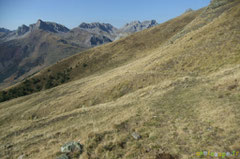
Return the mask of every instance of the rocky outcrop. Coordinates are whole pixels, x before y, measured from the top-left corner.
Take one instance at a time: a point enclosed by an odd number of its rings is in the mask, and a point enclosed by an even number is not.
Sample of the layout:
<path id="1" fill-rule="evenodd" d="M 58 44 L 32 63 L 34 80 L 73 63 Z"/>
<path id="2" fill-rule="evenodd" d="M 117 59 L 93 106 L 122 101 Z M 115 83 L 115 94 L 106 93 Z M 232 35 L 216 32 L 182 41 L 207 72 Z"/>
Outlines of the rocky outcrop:
<path id="1" fill-rule="evenodd" d="M 123 37 L 127 36 L 133 33 L 138 32 L 151 27 L 158 25 L 159 24 L 155 21 L 157 20 L 151 20 L 149 21 L 144 21 L 142 22 L 138 21 L 134 21 L 130 23 L 128 23 L 123 27 L 118 30 L 118 34 L 117 35 L 116 40 Z"/>
<path id="2" fill-rule="evenodd" d="M 80 142 L 71 141 L 73 142 L 69 142 L 65 144 L 62 146 L 61 147 L 61 153 L 62 153 L 61 155 L 56 158 L 58 159 L 70 159 L 75 157 L 79 157 L 82 154 L 83 150 L 83 145 L 80 144 Z"/>
<path id="3" fill-rule="evenodd" d="M 235 0 L 211 0 L 211 2 L 209 6 L 209 8 L 214 9 L 219 7 L 225 5 L 230 2 L 233 2 Z"/>
<path id="4" fill-rule="evenodd" d="M 93 46 L 100 45 L 106 43 L 112 42 L 113 41 L 105 36 L 99 36 L 93 35 L 90 40 L 91 45 Z"/>
<path id="5" fill-rule="evenodd" d="M 61 152 L 65 153 L 69 153 L 72 152 L 77 151 L 81 153 L 82 153 L 82 150 L 83 146 L 78 142 L 76 142 L 72 141 L 74 142 L 69 142 L 65 144 L 61 147 Z"/>

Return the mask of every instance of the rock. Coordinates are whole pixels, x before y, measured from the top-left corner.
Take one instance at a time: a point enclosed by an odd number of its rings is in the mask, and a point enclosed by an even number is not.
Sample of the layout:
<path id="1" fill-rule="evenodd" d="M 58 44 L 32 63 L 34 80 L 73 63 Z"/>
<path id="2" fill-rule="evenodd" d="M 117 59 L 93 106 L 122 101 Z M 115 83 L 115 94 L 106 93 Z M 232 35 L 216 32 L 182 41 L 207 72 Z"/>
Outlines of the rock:
<path id="1" fill-rule="evenodd" d="M 13 145 L 11 144 L 6 144 L 5 147 L 7 149 L 9 149 L 13 147 Z"/>
<path id="2" fill-rule="evenodd" d="M 133 138 L 137 140 L 139 140 L 141 137 L 138 133 L 134 132 L 133 131 L 132 136 Z"/>
<path id="3" fill-rule="evenodd" d="M 212 0 L 209 6 L 211 9 L 214 9 L 227 4 L 228 3 L 235 1 L 233 0 Z"/>
<path id="4" fill-rule="evenodd" d="M 65 144 L 61 147 L 61 152 L 65 153 L 76 152 L 82 153 L 83 149 L 83 146 L 78 142 L 69 142 Z"/>
<path id="5" fill-rule="evenodd" d="M 62 155 L 56 158 L 59 159 L 71 159 L 65 154 Z"/>
<path id="6" fill-rule="evenodd" d="M 188 13 L 194 11 L 192 10 L 194 9 L 190 8 L 188 9 L 183 13 Z"/>
<path id="7" fill-rule="evenodd" d="M 93 35 L 90 40 L 91 45 L 93 46 L 100 45 L 106 43 L 112 42 L 111 39 L 110 39 L 105 36 L 97 36 Z"/>
<path id="8" fill-rule="evenodd" d="M 25 155 L 23 155 L 25 154 L 21 155 L 17 158 L 19 159 L 23 159 Z"/>

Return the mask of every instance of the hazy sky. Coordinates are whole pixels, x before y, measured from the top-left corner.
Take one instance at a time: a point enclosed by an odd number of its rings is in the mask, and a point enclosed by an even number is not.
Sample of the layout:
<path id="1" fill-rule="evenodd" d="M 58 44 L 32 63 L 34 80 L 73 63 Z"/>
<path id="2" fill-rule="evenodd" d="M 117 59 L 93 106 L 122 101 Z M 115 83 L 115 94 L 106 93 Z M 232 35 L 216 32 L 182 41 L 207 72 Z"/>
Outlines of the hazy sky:
<path id="1" fill-rule="evenodd" d="M 36 23 L 37 19 L 42 19 L 44 21 L 51 21 L 59 23 L 64 25 L 70 28 L 77 27 L 80 23 L 85 22 L 101 22 L 110 23 L 117 27 L 121 27 L 126 23 L 135 20 L 141 20 L 139 21 L 154 19 L 161 23 L 177 16 L 183 13 L 187 8 L 198 9 L 207 6 L 210 2 L 210 0 L 0 0 L 0 27 L 4 27 L 12 30 L 23 24 L 30 25 L 28 24 Z"/>

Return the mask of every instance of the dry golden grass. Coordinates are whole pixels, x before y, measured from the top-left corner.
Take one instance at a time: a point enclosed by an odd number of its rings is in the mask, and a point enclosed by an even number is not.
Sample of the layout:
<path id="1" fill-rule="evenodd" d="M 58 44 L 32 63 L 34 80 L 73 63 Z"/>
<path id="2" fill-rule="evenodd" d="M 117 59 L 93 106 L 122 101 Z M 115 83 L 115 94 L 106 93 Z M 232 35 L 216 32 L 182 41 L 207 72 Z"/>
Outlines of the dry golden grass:
<path id="1" fill-rule="evenodd" d="M 59 86 L 23 97 L 0 103 L 0 139 L 1 143 L 0 152 L 0 158 L 16 158 L 23 153 L 29 158 L 36 158 L 40 159 L 55 158 L 59 154 L 60 146 L 69 141 L 80 140 L 84 147 L 84 151 L 80 159 L 105 158 L 109 159 L 120 158 L 129 158 L 156 159 L 159 154 L 166 153 L 183 158 L 196 158 L 196 152 L 206 150 L 217 152 L 225 152 L 239 149 L 240 139 L 240 114 L 240 47 L 239 43 L 240 39 L 240 6 L 237 0 L 222 7 L 222 14 L 216 11 L 205 8 L 198 11 L 185 14 L 158 26 L 135 34 L 115 42 L 92 49 L 62 61 L 55 65 L 35 75 L 40 78 L 71 67 L 70 76 L 70 82 Z M 131 135 L 132 131 L 141 134 L 141 139 L 135 140 Z M 206 21 L 210 17 L 215 17 L 210 21 Z M 208 18 L 203 17 L 207 13 Z M 86 67 L 82 67 L 85 62 Z"/>

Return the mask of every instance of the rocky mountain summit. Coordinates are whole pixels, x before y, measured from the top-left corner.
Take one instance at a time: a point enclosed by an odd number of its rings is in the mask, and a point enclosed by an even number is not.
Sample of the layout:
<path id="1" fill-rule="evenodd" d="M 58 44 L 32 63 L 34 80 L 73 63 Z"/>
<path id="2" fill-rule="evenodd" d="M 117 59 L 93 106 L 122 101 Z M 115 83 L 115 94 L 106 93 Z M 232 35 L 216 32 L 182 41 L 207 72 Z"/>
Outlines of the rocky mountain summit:
<path id="1" fill-rule="evenodd" d="M 148 21 L 144 21 L 142 22 L 138 21 L 134 21 L 130 23 L 127 23 L 124 27 L 120 28 L 120 32 L 123 33 L 131 33 L 141 31 L 148 28 L 152 27 L 158 24 L 156 21 L 157 20 L 152 20 Z"/>
<path id="2" fill-rule="evenodd" d="M 116 28 L 110 24 L 108 23 L 103 23 L 96 22 L 92 23 L 82 23 L 79 25 L 79 29 L 80 28 L 90 31 L 93 31 L 97 29 L 98 30 L 99 30 L 109 33 L 115 33 L 117 29 L 118 28 Z"/>
<path id="3" fill-rule="evenodd" d="M 117 31 L 118 29 L 110 24 L 108 23 L 103 23 L 96 22 L 92 23 L 82 23 L 77 27 L 79 28 L 94 34 L 101 35 L 105 36 L 104 37 L 104 39 L 108 38 L 110 41 L 114 41 L 117 35 Z"/>
<path id="4" fill-rule="evenodd" d="M 30 24 L 32 25 L 27 26 L 23 24 L 22 26 L 18 27 L 17 31 L 16 29 L 16 34 L 20 36 L 20 35 L 24 35 L 26 33 L 30 31 L 39 30 L 39 29 L 45 31 L 47 31 L 55 33 L 65 33 L 71 30 L 68 29 L 68 28 L 60 24 L 52 22 L 45 22 L 39 19 L 35 24 Z"/>
<path id="5" fill-rule="evenodd" d="M 71 30 L 68 29 L 68 28 L 60 24 L 52 22 L 45 22 L 39 19 L 36 24 L 34 24 L 30 25 L 31 30 L 37 29 L 41 29 L 47 31 L 55 33 L 61 33 L 61 32 L 65 33 Z"/>
<path id="6" fill-rule="evenodd" d="M 97 22 L 89 23 L 82 22 L 78 27 L 71 29 L 71 30 L 63 25 L 53 22 L 49 22 L 39 19 L 37 22 L 28 26 L 24 24 L 18 27 L 17 30 L 10 31 L 10 30 L 4 28 L 0 28 L 0 42 L 5 42 L 11 40 L 18 39 L 23 37 L 27 34 L 35 31 L 40 30 L 47 32 L 54 33 L 59 33 L 66 34 L 70 32 L 71 33 L 75 33 L 77 30 L 78 34 L 80 29 L 81 31 L 79 32 L 87 32 L 93 36 L 99 35 L 104 36 L 104 39 L 108 38 L 107 42 L 116 40 L 119 37 L 125 36 L 146 29 L 157 25 L 158 23 L 154 20 L 139 22 L 141 21 L 135 21 L 128 23 L 121 28 L 119 28 L 119 29 L 108 23 L 101 23 Z M 103 40 L 101 39 L 101 41 L 105 41 Z M 99 43 L 102 44 L 104 43 Z"/>
<path id="7" fill-rule="evenodd" d="M 118 33 L 116 39 L 118 39 L 122 37 L 124 37 L 130 34 L 141 31 L 148 28 L 158 25 L 159 24 L 155 21 L 157 20 L 151 20 L 149 21 L 144 21 L 142 22 L 138 21 L 134 21 L 130 23 L 128 23 L 124 26 L 118 30 Z"/>
<path id="8" fill-rule="evenodd" d="M 52 22 L 46 22 L 39 19 L 35 24 L 31 24 L 28 26 L 24 24 L 18 27 L 17 30 L 10 31 L 10 30 L 3 28 L 0 29 L 0 42 L 4 42 L 21 38 L 25 37 L 28 34 L 35 31 L 40 30 L 53 33 L 65 33 L 71 30 L 68 29 L 68 28 L 60 24 Z"/>

